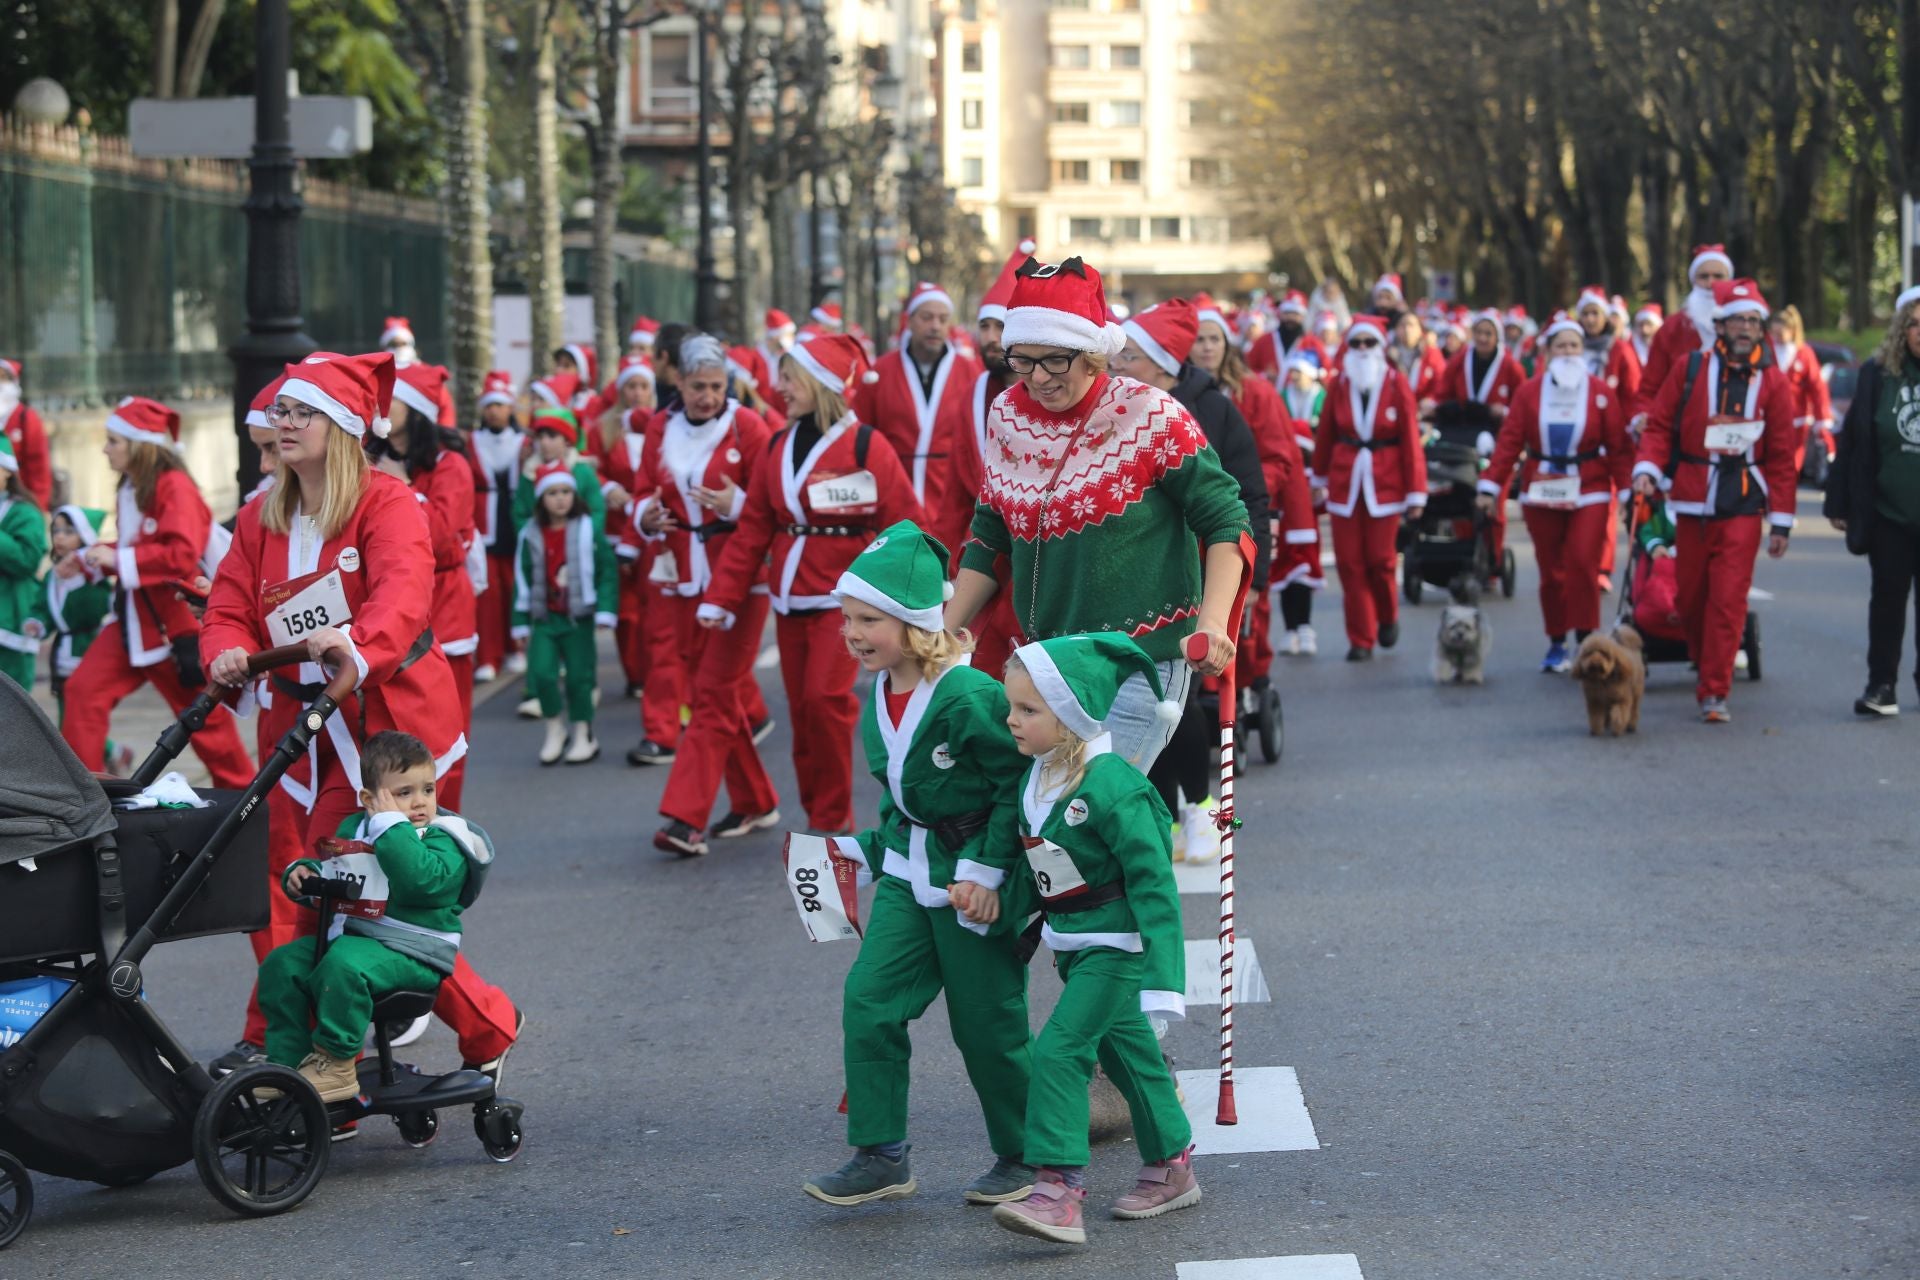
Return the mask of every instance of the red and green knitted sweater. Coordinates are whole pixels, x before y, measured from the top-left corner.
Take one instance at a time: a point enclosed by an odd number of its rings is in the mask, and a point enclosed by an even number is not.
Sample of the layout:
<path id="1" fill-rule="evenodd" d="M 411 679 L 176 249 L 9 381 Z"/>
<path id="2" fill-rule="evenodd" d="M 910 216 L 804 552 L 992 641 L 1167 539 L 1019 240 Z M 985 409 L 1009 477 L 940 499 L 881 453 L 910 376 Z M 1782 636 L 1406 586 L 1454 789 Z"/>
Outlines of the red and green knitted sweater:
<path id="1" fill-rule="evenodd" d="M 1198 425 L 1172 396 L 1139 382 L 1102 374 L 1079 405 L 1063 414 L 1050 413 L 1017 384 L 996 400 L 989 414 L 983 484 L 961 566 L 992 576 L 998 555 L 1011 559 L 1013 603 L 1023 633 L 1030 641 L 1100 630 L 1132 635 L 1157 662 L 1178 658 L 1182 640 L 1195 629 L 1202 593 L 1200 545 L 1237 542 L 1248 533 L 1248 518 L 1235 481 L 1226 474 Z M 1048 485 L 1090 402 L 1092 411 L 1056 482 Z"/>

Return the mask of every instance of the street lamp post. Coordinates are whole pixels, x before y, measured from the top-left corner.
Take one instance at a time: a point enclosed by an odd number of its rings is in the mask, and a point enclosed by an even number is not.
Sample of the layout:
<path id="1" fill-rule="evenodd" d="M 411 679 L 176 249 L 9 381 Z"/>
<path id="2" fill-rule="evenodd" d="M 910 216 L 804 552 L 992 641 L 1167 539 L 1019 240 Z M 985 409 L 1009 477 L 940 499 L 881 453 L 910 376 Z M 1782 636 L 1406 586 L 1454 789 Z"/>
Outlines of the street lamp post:
<path id="1" fill-rule="evenodd" d="M 716 10 L 718 0 L 693 0 L 692 6 L 697 28 L 697 74 L 699 98 L 697 124 L 698 174 L 698 239 L 696 251 L 695 327 L 709 333 L 714 326 L 717 280 L 714 252 L 714 231 L 712 214 L 711 59 L 709 20 Z"/>

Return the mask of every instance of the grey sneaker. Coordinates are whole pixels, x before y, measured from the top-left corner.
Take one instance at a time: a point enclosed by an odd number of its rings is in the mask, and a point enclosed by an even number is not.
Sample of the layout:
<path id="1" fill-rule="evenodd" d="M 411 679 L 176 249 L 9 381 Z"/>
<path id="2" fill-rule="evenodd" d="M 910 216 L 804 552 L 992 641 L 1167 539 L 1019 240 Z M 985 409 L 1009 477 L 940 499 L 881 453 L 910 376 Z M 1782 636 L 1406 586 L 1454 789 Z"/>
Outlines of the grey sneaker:
<path id="1" fill-rule="evenodd" d="M 207 1066 L 208 1074 L 217 1079 L 236 1070 L 265 1062 L 266 1058 L 261 1047 L 244 1040 L 237 1043 L 228 1051 L 212 1059 Z"/>
<path id="2" fill-rule="evenodd" d="M 1727 701 L 1723 698 L 1708 697 L 1700 700 L 1699 706 L 1703 722 L 1709 724 L 1721 724 L 1730 723 L 1731 717 Z"/>
<path id="3" fill-rule="evenodd" d="M 802 1186 L 805 1193 L 826 1203 L 845 1206 L 909 1196 L 918 1189 L 909 1169 L 910 1146 L 896 1162 L 871 1149 L 861 1148 L 838 1171 L 816 1177 Z"/>
<path id="4" fill-rule="evenodd" d="M 991 1169 L 964 1188 L 963 1197 L 970 1204 L 996 1204 L 1022 1199 L 1031 1192 L 1036 1175 L 1034 1168 L 1019 1161 L 1005 1157 L 998 1157 Z"/>

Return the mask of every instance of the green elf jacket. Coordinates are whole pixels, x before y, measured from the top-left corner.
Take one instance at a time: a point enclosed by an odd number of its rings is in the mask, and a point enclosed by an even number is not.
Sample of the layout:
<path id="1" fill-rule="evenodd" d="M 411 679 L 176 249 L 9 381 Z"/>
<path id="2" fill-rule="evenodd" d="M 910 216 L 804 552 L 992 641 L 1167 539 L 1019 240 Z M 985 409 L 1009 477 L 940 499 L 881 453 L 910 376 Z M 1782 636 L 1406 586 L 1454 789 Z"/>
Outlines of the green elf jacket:
<path id="1" fill-rule="evenodd" d="M 37 588 L 37 576 L 48 549 L 47 517 L 31 502 L 0 495 L 0 648 L 36 656 L 41 642 L 25 635 L 25 624 L 32 615 Z"/>
<path id="2" fill-rule="evenodd" d="M 335 833 L 339 839 L 371 845 L 371 853 L 354 851 L 322 860 L 299 858 L 287 870 L 305 866 L 331 878 L 361 879 L 363 904 L 384 903 L 384 912 L 374 915 L 340 913 L 334 917 L 331 938 L 344 933 L 370 938 L 445 975 L 452 972 L 461 937 L 460 913 L 476 899 L 495 852 L 485 831 L 451 812 L 443 812 L 424 828 L 415 828 L 403 813 L 388 812 L 370 816 L 363 811 L 345 818 Z M 297 898 L 284 876 L 281 889 Z"/>
<path id="3" fill-rule="evenodd" d="M 1170 817 L 1155 789 L 1135 767 L 1111 752 L 1107 734 L 1090 742 L 1084 775 L 1072 793 L 1048 799 L 1039 791 L 1041 763 L 1035 760 L 1020 791 L 1021 830 L 1029 867 L 1047 917 L 1041 939 L 1055 954 L 1098 948 L 1143 954 L 1142 1012 L 1173 1018 L 1184 1017 L 1185 967 L 1181 909 L 1172 869 Z M 1073 897 L 1118 885 L 1124 895 L 1083 910 L 1073 910 Z"/>
<path id="4" fill-rule="evenodd" d="M 618 610 L 618 566 L 611 544 L 593 519 L 577 515 L 566 523 L 566 573 L 559 585 L 566 591 L 569 604 L 566 616 L 574 620 L 613 626 Z M 556 567 L 547 563 L 546 527 L 531 519 L 521 527 L 516 552 L 511 627 L 514 637 L 525 638 L 533 621 L 549 617 L 549 590 Z"/>
<path id="5" fill-rule="evenodd" d="M 907 882 L 922 908 L 950 908 L 946 885 L 962 879 L 1004 891 L 1001 917 L 993 927 L 960 922 L 978 934 L 1017 933 L 1026 913 L 1018 909 L 1027 897 L 1015 884 L 1014 900 L 1008 900 L 1008 876 L 1019 856 L 1015 786 L 1025 763 L 1006 726 L 1008 706 L 1003 686 L 962 659 L 931 680 L 921 680 L 913 692 L 897 729 L 885 718 L 885 672 L 875 680 L 863 724 L 863 743 L 870 770 L 883 786 L 878 825 L 839 843 L 843 852 L 855 844 L 865 865 L 863 880 L 885 873 Z"/>
<path id="6" fill-rule="evenodd" d="M 109 579 L 92 577 L 62 578 L 50 570 L 41 577 L 36 588 L 32 616 L 41 622 L 47 636 L 55 637 L 54 673 L 63 680 L 72 675 L 111 610 L 113 585 Z"/>

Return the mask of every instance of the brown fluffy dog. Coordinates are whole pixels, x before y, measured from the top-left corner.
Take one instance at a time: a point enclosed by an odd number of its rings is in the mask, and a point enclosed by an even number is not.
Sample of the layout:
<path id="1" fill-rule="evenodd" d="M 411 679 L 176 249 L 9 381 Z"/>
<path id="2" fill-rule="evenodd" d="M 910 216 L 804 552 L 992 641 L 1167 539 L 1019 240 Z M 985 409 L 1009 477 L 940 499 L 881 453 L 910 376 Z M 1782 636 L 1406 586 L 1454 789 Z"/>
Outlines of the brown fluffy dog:
<path id="1" fill-rule="evenodd" d="M 1581 683 L 1585 696 L 1591 736 L 1600 736 L 1604 731 L 1612 736 L 1636 732 L 1646 677 L 1641 635 L 1630 625 L 1622 624 L 1610 635 L 1595 632 L 1582 641 L 1572 668 L 1572 676 Z"/>

